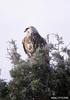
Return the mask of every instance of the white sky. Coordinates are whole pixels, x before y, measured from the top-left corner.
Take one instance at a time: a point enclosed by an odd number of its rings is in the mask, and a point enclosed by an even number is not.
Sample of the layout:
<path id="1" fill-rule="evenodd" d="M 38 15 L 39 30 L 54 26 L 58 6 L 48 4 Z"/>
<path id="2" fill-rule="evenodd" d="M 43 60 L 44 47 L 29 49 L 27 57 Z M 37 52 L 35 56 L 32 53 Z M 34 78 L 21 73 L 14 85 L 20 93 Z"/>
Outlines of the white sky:
<path id="1" fill-rule="evenodd" d="M 11 67 L 9 60 L 7 58 L 7 52 L 6 50 L 8 46 L 7 41 L 12 39 L 12 38 L 16 40 L 17 40 L 18 45 L 19 47 L 19 51 L 22 52 L 23 57 L 24 55 L 21 42 L 23 37 L 24 33 L 23 34 L 25 28 L 31 25 L 36 27 L 38 31 L 39 31 L 41 35 L 45 37 L 46 35 L 46 33 L 58 33 L 62 36 L 64 37 L 64 41 L 67 43 L 69 43 L 70 41 L 70 33 L 69 35 L 70 31 L 70 0 L 0 0 L 0 68 L 2 69 L 1 76 L 3 78 L 9 80 L 10 78 L 9 71 Z"/>

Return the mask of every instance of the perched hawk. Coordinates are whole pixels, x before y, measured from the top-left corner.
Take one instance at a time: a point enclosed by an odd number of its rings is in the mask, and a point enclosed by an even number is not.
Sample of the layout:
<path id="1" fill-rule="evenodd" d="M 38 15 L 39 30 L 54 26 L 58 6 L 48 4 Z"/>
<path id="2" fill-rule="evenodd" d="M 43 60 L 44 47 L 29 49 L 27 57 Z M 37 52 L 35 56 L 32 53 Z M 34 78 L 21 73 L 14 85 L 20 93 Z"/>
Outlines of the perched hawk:
<path id="1" fill-rule="evenodd" d="M 24 32 L 25 34 L 25 36 L 23 40 L 22 41 L 23 46 L 25 53 L 27 53 L 28 56 L 32 56 L 32 55 L 36 50 L 39 46 L 41 48 L 45 46 L 46 46 L 47 43 L 46 43 L 45 39 L 41 37 L 36 28 L 32 26 L 28 27 L 27 27 Z"/>

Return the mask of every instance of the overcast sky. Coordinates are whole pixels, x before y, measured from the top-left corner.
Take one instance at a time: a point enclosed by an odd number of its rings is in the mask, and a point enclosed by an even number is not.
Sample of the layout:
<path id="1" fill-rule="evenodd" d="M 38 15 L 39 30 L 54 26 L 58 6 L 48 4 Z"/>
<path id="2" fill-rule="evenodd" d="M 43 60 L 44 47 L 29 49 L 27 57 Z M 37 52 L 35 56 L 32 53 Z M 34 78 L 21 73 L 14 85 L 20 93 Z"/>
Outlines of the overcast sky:
<path id="1" fill-rule="evenodd" d="M 8 45 L 7 41 L 13 39 L 17 40 L 17 42 L 19 49 L 20 53 L 24 56 L 25 59 L 24 53 L 22 48 L 22 44 L 21 44 L 24 33 L 23 33 L 25 28 L 31 25 L 31 26 L 35 26 L 39 32 L 43 37 L 45 37 L 47 33 L 58 33 L 62 36 L 64 37 L 64 41 L 67 43 L 69 43 L 70 41 L 70 0 L 0 0 L 0 67 L 2 70 L 1 75 L 0 77 L 9 80 L 10 78 L 9 71 L 11 68 L 11 66 L 9 60 L 7 58 L 7 52 L 6 50 Z"/>

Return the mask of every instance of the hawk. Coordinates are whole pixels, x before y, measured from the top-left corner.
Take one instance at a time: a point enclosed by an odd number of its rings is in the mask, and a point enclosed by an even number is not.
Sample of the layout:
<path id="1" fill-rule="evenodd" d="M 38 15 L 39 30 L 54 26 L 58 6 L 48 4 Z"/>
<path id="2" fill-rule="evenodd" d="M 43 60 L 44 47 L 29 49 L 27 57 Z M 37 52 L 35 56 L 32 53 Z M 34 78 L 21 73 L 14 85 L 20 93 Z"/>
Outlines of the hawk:
<path id="1" fill-rule="evenodd" d="M 46 46 L 47 44 L 44 38 L 42 37 L 41 36 L 35 27 L 31 26 L 29 27 L 28 27 L 24 30 L 25 36 L 22 41 L 23 47 L 25 52 L 28 56 L 32 56 L 33 52 L 34 54 L 36 50 L 39 46 L 41 48 Z"/>

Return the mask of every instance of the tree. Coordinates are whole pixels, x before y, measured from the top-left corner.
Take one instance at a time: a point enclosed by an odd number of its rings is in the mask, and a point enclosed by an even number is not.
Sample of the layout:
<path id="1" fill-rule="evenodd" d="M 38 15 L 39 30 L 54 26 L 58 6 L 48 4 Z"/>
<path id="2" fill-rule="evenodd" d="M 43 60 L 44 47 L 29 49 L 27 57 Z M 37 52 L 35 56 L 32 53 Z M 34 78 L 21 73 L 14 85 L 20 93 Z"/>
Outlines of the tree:
<path id="1" fill-rule="evenodd" d="M 50 60 L 50 66 L 53 67 L 54 73 L 54 77 L 52 77 L 51 83 L 52 83 L 50 87 L 52 87 L 53 92 L 54 94 L 52 95 L 57 96 L 70 96 L 70 87 L 69 89 L 70 85 L 70 64 L 69 66 L 70 61 L 69 58 L 70 60 L 70 56 L 69 56 L 70 52 L 69 53 L 70 49 L 68 49 L 68 48 L 63 46 L 64 42 L 63 43 L 62 37 L 61 37 L 57 34 L 55 34 L 55 36 L 57 41 L 58 42 L 54 44 L 50 43 L 49 46 Z M 68 57 L 67 59 L 64 59 L 65 56 L 62 54 L 66 54 Z"/>
<path id="2" fill-rule="evenodd" d="M 53 96 L 58 97 L 66 97 L 70 96 L 70 49 L 66 48 L 68 47 L 63 47 L 63 42 L 62 38 L 58 35 L 55 35 L 55 37 L 57 41 L 58 42 L 54 44 L 52 43 L 48 43 L 49 49 L 49 57 L 47 57 L 46 48 L 38 48 L 32 57 L 25 61 L 22 58 L 21 60 L 21 56 L 17 51 L 17 49 L 15 41 L 11 40 L 13 41 L 9 42 L 12 47 L 13 48 L 8 49 L 8 51 L 10 58 L 11 62 L 13 65 L 13 67 L 11 71 L 10 72 L 12 79 L 9 83 L 9 96 L 10 100 L 51 100 L 49 99 Z M 64 59 L 64 53 L 69 57 L 66 59 Z M 51 60 L 50 61 L 50 62 L 47 61 Z"/>
<path id="3" fill-rule="evenodd" d="M 31 57 L 31 61 L 29 58 L 27 62 L 23 60 L 20 57 L 19 59 L 16 63 L 15 61 L 17 61 L 14 59 L 17 59 L 17 55 L 20 55 L 16 52 L 18 51 L 14 48 L 17 48 L 14 41 L 11 41 L 13 42 L 9 42 L 13 44 L 13 48 L 12 46 L 13 49 L 9 49 L 12 51 L 9 51 L 10 58 L 12 61 L 10 62 L 12 62 L 14 66 L 12 70 L 10 72 L 12 78 L 12 82 L 11 80 L 9 84 L 10 88 L 10 98 L 13 100 L 33 100 L 33 97 L 36 100 L 41 99 L 39 100 L 45 99 L 47 98 L 48 92 L 49 75 L 50 70 L 49 65 L 49 64 L 46 59 L 46 52 L 45 48 L 42 49 L 38 48 L 36 52 L 32 58 Z M 15 55 L 14 53 L 15 50 Z"/>

